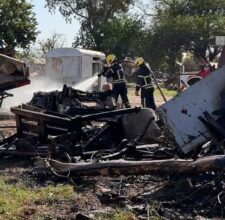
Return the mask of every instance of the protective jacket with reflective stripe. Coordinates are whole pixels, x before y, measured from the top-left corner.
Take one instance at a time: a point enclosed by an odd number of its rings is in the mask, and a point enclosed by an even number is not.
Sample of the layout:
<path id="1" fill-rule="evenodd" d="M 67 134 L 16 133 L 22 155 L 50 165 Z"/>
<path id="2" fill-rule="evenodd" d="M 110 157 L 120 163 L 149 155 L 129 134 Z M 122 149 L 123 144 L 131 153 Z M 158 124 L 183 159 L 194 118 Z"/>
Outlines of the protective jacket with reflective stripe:
<path id="1" fill-rule="evenodd" d="M 152 89 L 154 88 L 152 82 L 151 73 L 148 67 L 144 64 L 142 64 L 136 72 L 137 76 L 136 91 L 139 91 L 141 87 L 142 90 Z"/>
<path id="2" fill-rule="evenodd" d="M 108 78 L 112 77 L 113 79 L 113 83 L 116 84 L 125 83 L 124 74 L 124 73 L 123 69 L 121 65 L 117 63 L 114 64 L 109 68 L 105 74 L 106 77 Z"/>

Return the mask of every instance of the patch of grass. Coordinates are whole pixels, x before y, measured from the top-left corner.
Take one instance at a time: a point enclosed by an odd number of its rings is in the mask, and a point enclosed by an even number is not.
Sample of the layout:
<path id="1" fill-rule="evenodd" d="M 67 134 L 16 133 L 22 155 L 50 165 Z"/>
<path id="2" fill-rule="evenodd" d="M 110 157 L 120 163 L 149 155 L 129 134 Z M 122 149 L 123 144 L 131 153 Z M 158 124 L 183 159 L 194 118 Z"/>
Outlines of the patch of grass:
<path id="1" fill-rule="evenodd" d="M 104 214 L 100 214 L 95 216 L 95 219 L 100 220 L 135 220 L 137 219 L 133 213 L 127 211 L 117 210 L 115 211 L 110 213 Z"/>
<path id="2" fill-rule="evenodd" d="M 173 97 L 177 96 L 178 92 L 175 90 L 168 90 L 164 88 L 161 88 L 161 89 L 163 93 L 166 97 Z M 132 88 L 128 89 L 128 95 L 131 97 L 135 97 L 135 88 Z M 161 97 L 161 94 L 159 90 L 157 89 L 155 89 L 154 94 L 155 97 Z"/>
<path id="3" fill-rule="evenodd" d="M 169 90 L 165 88 L 161 87 L 161 89 L 164 95 L 170 97 L 175 97 L 177 95 L 177 91 L 175 90 Z M 133 83 L 128 83 L 127 86 L 128 88 L 128 92 L 130 96 L 135 96 L 134 92 L 135 90 L 135 84 Z M 160 91 L 156 88 L 155 87 L 154 95 L 157 96 L 161 96 Z"/>
<path id="4" fill-rule="evenodd" d="M 113 214 L 112 219 L 113 220 L 135 220 L 136 219 L 134 215 L 130 213 L 122 212 L 117 213 Z"/>
<path id="5" fill-rule="evenodd" d="M 15 184 L 7 184 L 4 178 L 0 176 L 0 219 L 19 219 L 18 215 L 19 215 L 20 211 L 27 207 L 28 207 L 33 204 L 34 204 L 35 201 L 44 200 L 48 201 L 72 199 L 74 194 L 72 186 L 60 185 L 56 187 L 52 185 L 46 186 L 48 187 L 36 188 L 29 188 L 24 185 L 20 182 L 19 182 Z"/>
<path id="6" fill-rule="evenodd" d="M 177 95 L 177 91 L 173 90 L 168 90 L 164 88 L 161 88 L 162 91 L 165 96 L 175 97 Z M 154 95 L 157 96 L 161 96 L 160 91 L 157 89 L 155 89 Z"/>

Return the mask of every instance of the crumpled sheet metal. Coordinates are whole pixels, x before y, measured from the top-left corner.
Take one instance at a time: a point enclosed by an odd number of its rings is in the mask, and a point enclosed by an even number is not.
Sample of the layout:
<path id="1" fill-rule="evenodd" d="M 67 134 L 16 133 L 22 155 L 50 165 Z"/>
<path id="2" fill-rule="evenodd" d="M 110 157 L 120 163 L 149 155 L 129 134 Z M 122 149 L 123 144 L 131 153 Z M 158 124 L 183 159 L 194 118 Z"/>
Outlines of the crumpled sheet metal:
<path id="1" fill-rule="evenodd" d="M 216 110 L 222 108 L 225 102 L 225 65 L 223 67 L 217 70 L 204 79 L 198 82 L 183 92 L 178 96 L 169 101 L 161 106 L 159 109 L 163 117 L 163 119 L 171 134 L 179 146 L 182 152 L 186 154 L 195 149 L 199 146 L 205 143 L 210 139 L 210 135 L 206 128 L 203 124 L 197 117 L 202 116 L 204 111 L 206 111 L 211 114 Z M 215 115 L 215 119 L 218 119 Z"/>

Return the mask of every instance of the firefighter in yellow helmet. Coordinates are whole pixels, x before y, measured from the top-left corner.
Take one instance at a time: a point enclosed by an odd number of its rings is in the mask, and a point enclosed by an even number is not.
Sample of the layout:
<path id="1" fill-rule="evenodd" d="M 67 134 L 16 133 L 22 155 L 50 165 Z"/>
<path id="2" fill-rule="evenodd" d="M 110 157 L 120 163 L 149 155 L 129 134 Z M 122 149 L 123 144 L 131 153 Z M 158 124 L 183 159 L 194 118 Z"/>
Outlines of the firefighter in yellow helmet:
<path id="1" fill-rule="evenodd" d="M 125 107 L 127 108 L 131 107 L 130 106 L 129 100 L 127 94 L 127 89 L 126 82 L 124 77 L 124 73 L 123 69 L 121 65 L 114 54 L 111 54 L 106 57 L 106 61 L 108 65 L 100 75 L 104 75 L 105 77 L 110 78 L 112 77 L 113 81 L 113 95 L 115 99 L 116 104 L 118 101 L 119 96 L 120 96 L 122 100 Z"/>
<path id="2" fill-rule="evenodd" d="M 156 107 L 154 99 L 154 94 L 153 96 L 154 91 L 154 87 L 152 81 L 150 68 L 146 65 L 144 59 L 141 57 L 137 57 L 134 62 L 134 67 L 139 69 L 136 70 L 137 78 L 135 95 L 139 96 L 139 91 L 141 88 L 141 102 L 143 107 L 151 108 L 155 111 Z"/>

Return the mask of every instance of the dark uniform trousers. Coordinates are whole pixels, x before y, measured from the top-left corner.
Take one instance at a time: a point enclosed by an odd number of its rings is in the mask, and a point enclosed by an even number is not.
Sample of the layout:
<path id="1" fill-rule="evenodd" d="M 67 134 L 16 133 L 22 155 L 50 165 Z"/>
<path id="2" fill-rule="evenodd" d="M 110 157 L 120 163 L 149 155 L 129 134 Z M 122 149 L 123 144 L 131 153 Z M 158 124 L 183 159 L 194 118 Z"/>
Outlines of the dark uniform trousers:
<path id="1" fill-rule="evenodd" d="M 137 71 L 137 82 L 136 89 L 137 93 L 141 88 L 141 100 L 142 106 L 147 108 L 151 108 L 156 111 L 156 107 L 153 94 L 154 92 L 154 87 L 152 82 L 151 73 L 150 69 L 144 64 L 142 64 Z"/>
<path id="2" fill-rule="evenodd" d="M 114 83 L 113 88 L 113 93 L 115 100 L 116 104 L 118 101 L 119 96 L 121 97 L 122 101 L 126 108 L 129 108 L 130 106 L 130 105 L 127 94 L 127 87 L 125 82 L 121 82 L 123 83 Z"/>
<path id="3" fill-rule="evenodd" d="M 124 73 L 123 69 L 121 65 L 117 63 L 115 63 L 106 71 L 105 76 L 108 78 L 112 77 L 113 79 L 113 95 L 115 99 L 116 104 L 118 101 L 119 95 L 121 98 L 123 103 L 126 108 L 129 108 L 130 106 L 129 100 L 127 94 L 127 88 L 126 83 L 124 77 Z"/>
<path id="4" fill-rule="evenodd" d="M 151 109 L 156 110 L 156 105 L 154 99 L 154 94 L 153 96 L 154 90 L 154 88 L 151 88 L 147 89 L 141 89 L 141 102 L 142 106 L 148 108 L 153 108 Z"/>

